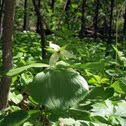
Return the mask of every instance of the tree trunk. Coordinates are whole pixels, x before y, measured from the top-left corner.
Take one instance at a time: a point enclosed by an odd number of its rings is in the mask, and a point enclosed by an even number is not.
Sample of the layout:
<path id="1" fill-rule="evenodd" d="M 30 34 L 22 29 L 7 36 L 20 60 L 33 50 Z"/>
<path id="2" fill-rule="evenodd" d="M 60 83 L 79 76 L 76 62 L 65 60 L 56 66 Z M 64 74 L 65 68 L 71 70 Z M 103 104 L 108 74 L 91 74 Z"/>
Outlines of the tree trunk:
<path id="1" fill-rule="evenodd" d="M 107 37 L 107 33 L 108 29 L 106 17 L 104 17 L 104 25 L 103 23 L 104 27 L 103 25 L 104 31 L 104 33 L 103 33 L 105 40 Z"/>
<path id="2" fill-rule="evenodd" d="M 80 37 L 83 38 L 85 33 L 85 10 L 86 4 L 86 0 L 83 0 L 82 7 L 82 11 L 81 24 Z"/>
<path id="3" fill-rule="evenodd" d="M 101 1 L 97 0 L 95 2 L 95 13 L 93 21 L 94 31 L 94 39 L 98 38 L 97 37 L 98 27 L 98 22 L 99 8 L 99 2 Z"/>
<path id="4" fill-rule="evenodd" d="M 41 19 L 38 15 L 37 17 L 36 30 L 36 32 L 40 34 L 41 28 L 40 29 L 40 24 L 41 20 L 40 22 Z M 37 7 L 40 13 L 41 1 L 39 0 L 37 0 Z"/>
<path id="5" fill-rule="evenodd" d="M 64 11 L 68 11 L 70 7 L 71 1 L 72 0 L 66 0 L 65 6 L 64 7 Z"/>
<path id="6" fill-rule="evenodd" d="M 110 10 L 111 8 L 110 13 L 110 17 L 109 30 L 109 42 L 111 42 L 112 38 L 112 28 L 113 16 L 114 3 L 114 0 L 111 0 L 111 3 Z"/>
<path id="7" fill-rule="evenodd" d="M 23 30 L 27 30 L 27 0 L 25 0 L 24 3 L 24 21 Z"/>
<path id="8" fill-rule="evenodd" d="M 124 29 L 123 27 L 124 35 L 124 39 L 126 39 L 126 0 L 125 1 L 125 7 L 124 20 Z"/>
<path id="9" fill-rule="evenodd" d="M 45 59 L 46 57 L 45 44 L 45 30 L 43 26 L 43 22 L 42 18 L 39 7 L 38 6 L 35 1 L 36 0 L 32 0 L 35 10 L 37 17 L 37 18 L 41 19 L 39 20 L 40 22 L 39 21 L 40 25 L 39 23 L 40 31 L 39 33 L 41 37 L 41 42 L 42 54 L 42 58 Z"/>
<path id="10" fill-rule="evenodd" d="M 6 71 L 7 71 L 12 68 L 12 40 L 13 32 L 14 16 L 14 12 L 15 0 L 5 0 L 5 4 L 3 24 L 3 43 L 2 54 L 3 52 L 2 58 L 3 70 Z M 3 75 L 1 79 L 0 90 L 0 109 L 3 109 L 7 107 L 8 101 L 8 96 L 10 88 L 11 82 L 11 77 L 9 77 L 5 75 Z"/>
<path id="11" fill-rule="evenodd" d="M 50 0 L 50 5 L 53 12 L 55 1 L 56 0 Z"/>
<path id="12" fill-rule="evenodd" d="M 3 19 L 3 14 L 4 4 L 4 0 L 0 0 L 0 41 L 2 36 L 2 33 L 3 29 L 2 31 L 3 27 L 2 29 Z"/>

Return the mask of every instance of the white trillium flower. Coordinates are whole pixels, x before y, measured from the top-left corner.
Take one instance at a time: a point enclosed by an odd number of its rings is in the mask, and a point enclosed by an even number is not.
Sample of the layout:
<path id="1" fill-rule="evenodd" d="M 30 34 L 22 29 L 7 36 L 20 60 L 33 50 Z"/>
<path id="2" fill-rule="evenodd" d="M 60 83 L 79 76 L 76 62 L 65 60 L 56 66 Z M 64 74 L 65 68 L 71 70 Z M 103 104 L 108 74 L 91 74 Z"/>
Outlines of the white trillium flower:
<path id="1" fill-rule="evenodd" d="M 57 45 L 52 43 L 51 41 L 49 44 L 49 46 L 55 50 L 55 51 L 59 51 L 60 50 L 60 46 Z"/>

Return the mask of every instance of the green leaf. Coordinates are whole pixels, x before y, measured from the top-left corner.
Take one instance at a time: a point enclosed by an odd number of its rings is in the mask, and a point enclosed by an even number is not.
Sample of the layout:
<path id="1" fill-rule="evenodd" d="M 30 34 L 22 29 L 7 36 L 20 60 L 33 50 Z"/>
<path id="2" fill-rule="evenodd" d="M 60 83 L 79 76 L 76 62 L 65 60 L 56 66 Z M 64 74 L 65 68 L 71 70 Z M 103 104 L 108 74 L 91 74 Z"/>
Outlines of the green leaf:
<path id="1" fill-rule="evenodd" d="M 71 118 L 61 118 L 59 119 L 60 125 L 75 126 L 81 126 L 81 123 L 80 122 L 75 120 Z"/>
<path id="2" fill-rule="evenodd" d="M 111 86 L 112 87 L 113 87 L 115 91 L 121 94 L 126 94 L 126 81 L 123 81 L 125 80 L 121 78 L 120 80 L 114 82 Z"/>
<path id="3" fill-rule="evenodd" d="M 113 104 L 112 101 L 108 100 L 106 100 L 103 102 L 94 104 L 93 107 L 91 115 L 95 117 L 95 116 L 99 116 L 100 118 L 100 116 L 106 119 L 107 121 L 108 119 L 112 126 L 113 125 L 119 125 L 119 121 L 121 125 L 122 124 L 125 124 L 122 122 L 126 122 L 126 101 L 121 101 L 116 104 Z"/>
<path id="4" fill-rule="evenodd" d="M 106 73 L 110 76 L 114 77 L 118 77 L 118 73 L 114 70 L 109 69 L 105 71 L 107 72 Z"/>
<path id="5" fill-rule="evenodd" d="M 116 119 L 118 120 L 121 126 L 126 126 L 126 119 L 124 118 L 120 118 Z"/>
<path id="6" fill-rule="evenodd" d="M 120 101 L 122 102 L 118 102 L 116 108 L 115 106 L 116 110 L 115 115 L 122 117 L 125 117 L 126 118 L 126 101 Z M 124 120 L 126 121 L 126 119 Z"/>
<path id="7" fill-rule="evenodd" d="M 106 123 L 96 122 L 83 120 L 78 120 L 81 122 L 82 126 L 110 126 L 112 125 L 104 124 Z"/>
<path id="8" fill-rule="evenodd" d="M 123 52 L 118 50 L 113 44 L 112 46 L 113 48 L 117 54 L 118 57 L 120 61 L 126 62 L 126 59 Z"/>
<path id="9" fill-rule="evenodd" d="M 51 55 L 53 56 L 50 57 L 49 64 L 51 65 L 55 65 L 58 60 L 59 60 L 60 54 L 61 53 L 57 53 L 57 52 Z"/>
<path id="10" fill-rule="evenodd" d="M 95 99 L 93 100 L 100 99 L 106 99 L 112 96 L 113 96 L 114 92 L 114 89 L 113 88 L 109 88 L 105 89 L 102 87 L 96 87 L 94 88 L 89 92 L 85 98 L 86 99 Z"/>
<path id="11" fill-rule="evenodd" d="M 60 51 L 62 51 L 66 49 L 68 45 L 68 44 L 60 48 Z"/>
<path id="12" fill-rule="evenodd" d="M 78 63 L 74 64 L 73 67 L 79 69 L 91 70 L 94 71 L 94 70 L 99 71 L 103 71 L 104 69 L 105 63 L 102 61 L 98 62 L 89 62 L 84 64 Z"/>
<path id="13" fill-rule="evenodd" d="M 16 105 L 17 104 L 20 103 L 23 99 L 23 98 L 22 94 L 17 94 L 14 92 L 12 93 L 11 91 L 9 94 L 9 100 L 13 101 Z"/>
<path id="14" fill-rule="evenodd" d="M 18 111 L 16 111 L 10 114 L 4 118 L 0 124 L 0 126 L 19 126 L 23 124 L 30 116 L 29 115 L 26 111 L 20 110 Z"/>
<path id="15" fill-rule="evenodd" d="M 17 106 L 12 106 L 14 105 L 10 106 L 10 108 L 11 112 L 15 112 L 16 111 L 21 110 L 21 108 Z"/>
<path id="16" fill-rule="evenodd" d="M 70 67 L 70 64 L 65 62 L 61 60 L 62 61 L 57 62 L 56 65 L 57 68 L 65 67 L 66 68 Z"/>
<path id="17" fill-rule="evenodd" d="M 75 58 L 75 56 L 71 53 L 66 50 L 62 50 L 64 51 L 61 51 L 62 56 L 68 59 L 73 58 Z"/>
<path id="18" fill-rule="evenodd" d="M 46 48 L 44 49 L 51 53 L 56 53 L 58 51 L 53 50 L 55 49 L 50 48 Z"/>
<path id="19" fill-rule="evenodd" d="M 95 122 L 100 122 L 98 123 L 102 122 L 100 123 L 110 124 L 107 119 L 101 116 L 94 116 L 90 118 L 92 119 L 91 120 Z"/>
<path id="20" fill-rule="evenodd" d="M 95 116 L 102 116 L 103 117 L 113 115 L 114 111 L 114 107 L 110 100 L 106 99 L 108 100 L 105 100 L 105 102 L 99 103 L 94 104 L 93 106 L 92 113 L 93 111 L 92 115 Z"/>
<path id="21" fill-rule="evenodd" d="M 113 96 L 115 92 L 114 88 L 110 87 L 109 87 L 105 89 L 105 93 L 104 97 L 105 99 L 109 98 Z"/>
<path id="22" fill-rule="evenodd" d="M 88 91 L 88 87 L 87 83 L 83 77 L 77 72 L 72 69 L 61 66 L 59 69 L 59 67 L 55 67 L 45 72 L 42 72 L 36 75 L 34 81 L 31 86 L 31 95 L 33 99 L 34 100 L 40 104 L 44 104 L 45 105 L 50 109 L 57 110 L 64 110 L 68 109 L 73 106 L 81 100 L 82 100 Z"/>
<path id="23" fill-rule="evenodd" d="M 88 82 L 91 84 L 95 85 L 99 85 L 108 84 L 109 83 L 109 79 L 107 78 L 102 78 L 101 76 L 97 75 L 91 75 L 93 76 Z"/>
<path id="24" fill-rule="evenodd" d="M 26 122 L 22 125 L 25 126 L 33 126 L 33 124 L 29 122 Z"/>
<path id="25" fill-rule="evenodd" d="M 49 67 L 49 65 L 41 63 L 36 63 L 32 64 L 25 66 L 13 69 L 9 70 L 6 74 L 8 76 L 14 76 L 21 73 L 26 70 L 30 68 L 34 68 L 32 67 L 38 68 L 45 67 Z"/>

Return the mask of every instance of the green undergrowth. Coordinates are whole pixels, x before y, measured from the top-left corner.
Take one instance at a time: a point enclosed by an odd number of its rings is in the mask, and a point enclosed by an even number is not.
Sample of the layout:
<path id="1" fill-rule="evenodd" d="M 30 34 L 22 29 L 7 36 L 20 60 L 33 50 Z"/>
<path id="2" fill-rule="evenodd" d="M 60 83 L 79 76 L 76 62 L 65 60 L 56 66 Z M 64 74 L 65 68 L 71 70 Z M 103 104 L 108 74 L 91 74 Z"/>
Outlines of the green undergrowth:
<path id="1" fill-rule="evenodd" d="M 4 73 L 12 77 L 12 81 L 11 88 L 9 96 L 9 105 L 5 110 L 0 112 L 0 126 L 11 126 L 48 126 L 49 124 L 53 126 L 59 126 L 63 125 L 68 126 L 126 126 L 126 104 L 125 100 L 126 96 L 126 56 L 125 42 L 122 47 L 121 41 L 116 47 L 114 43 L 108 49 L 106 42 L 99 41 L 95 42 L 92 40 L 84 39 L 82 40 L 75 36 L 70 32 L 65 30 L 61 32 L 53 32 L 55 33 L 46 37 L 46 60 L 41 59 L 41 54 L 40 37 L 36 33 L 32 32 L 15 32 L 14 36 L 13 57 L 13 69 L 8 72 L 2 71 L 2 67 L 0 67 L 0 78 Z M 110 52 L 106 55 L 106 51 Z M 1 58 L 1 51 L 0 56 Z"/>

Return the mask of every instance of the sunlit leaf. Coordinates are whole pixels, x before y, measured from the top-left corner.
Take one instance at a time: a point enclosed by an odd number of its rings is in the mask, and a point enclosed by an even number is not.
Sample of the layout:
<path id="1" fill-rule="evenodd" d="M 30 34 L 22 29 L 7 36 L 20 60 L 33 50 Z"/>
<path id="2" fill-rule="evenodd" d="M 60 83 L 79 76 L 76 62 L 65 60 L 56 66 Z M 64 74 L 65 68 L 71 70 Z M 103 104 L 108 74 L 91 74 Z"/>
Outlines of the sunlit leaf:
<path id="1" fill-rule="evenodd" d="M 64 51 L 61 51 L 62 56 L 63 56 L 68 59 L 73 58 L 75 58 L 75 56 L 71 53 L 66 50 L 62 50 Z"/>
<path id="2" fill-rule="evenodd" d="M 12 93 L 11 91 L 9 94 L 9 100 L 14 102 L 16 104 L 20 103 L 23 99 L 23 98 L 22 94 L 17 94 L 14 92 Z"/>
<path id="3" fill-rule="evenodd" d="M 76 126 L 81 126 L 81 123 L 80 122 L 75 120 L 71 118 L 60 118 L 59 121 L 60 123 L 58 124 L 62 125 L 73 126 L 73 125 Z"/>
<path id="4" fill-rule="evenodd" d="M 22 72 L 30 68 L 36 67 L 35 68 L 49 67 L 49 65 L 41 63 L 35 63 L 33 64 L 32 64 L 25 66 L 13 69 L 9 70 L 6 74 L 8 76 L 14 76 L 21 73 Z"/>
<path id="5" fill-rule="evenodd" d="M 52 54 L 52 56 L 50 57 L 49 64 L 51 65 L 55 65 L 58 60 L 59 60 L 60 54 L 61 53 L 56 53 Z"/>
<path id="6" fill-rule="evenodd" d="M 110 86 L 113 87 L 115 91 L 121 94 L 126 94 L 126 82 L 121 81 L 123 80 L 120 80 L 116 81 Z"/>

